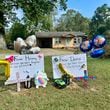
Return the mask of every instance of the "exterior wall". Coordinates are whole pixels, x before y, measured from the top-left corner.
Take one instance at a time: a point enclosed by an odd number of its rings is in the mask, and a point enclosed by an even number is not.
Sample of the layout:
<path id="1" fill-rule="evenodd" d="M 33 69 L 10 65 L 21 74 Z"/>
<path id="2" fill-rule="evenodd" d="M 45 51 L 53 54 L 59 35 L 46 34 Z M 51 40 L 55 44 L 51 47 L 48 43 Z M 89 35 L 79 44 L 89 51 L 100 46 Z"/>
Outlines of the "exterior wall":
<path id="1" fill-rule="evenodd" d="M 64 37 L 62 37 L 62 39 L 61 37 L 59 41 L 61 42 L 56 42 L 56 38 L 53 38 L 52 41 L 52 48 L 72 48 L 73 46 L 73 38 L 68 37 L 70 38 Z"/>
<path id="2" fill-rule="evenodd" d="M 82 37 L 74 37 L 73 43 L 74 45 L 74 47 L 79 47 L 82 42 Z"/>
<path id="3" fill-rule="evenodd" d="M 47 45 L 47 41 L 49 44 L 48 45 L 50 45 L 50 44 L 51 43 L 51 46 L 48 47 L 51 48 L 75 48 L 79 47 L 81 42 L 82 42 L 82 37 L 78 37 L 72 36 L 74 37 L 64 37 L 58 38 L 60 37 L 50 38 L 37 38 L 37 45 L 42 48 L 44 45 L 46 41 L 46 43 Z M 50 40 L 49 39 L 51 39 L 51 41 L 50 43 L 49 41 L 50 41 Z M 46 46 L 45 48 L 47 48 Z"/>

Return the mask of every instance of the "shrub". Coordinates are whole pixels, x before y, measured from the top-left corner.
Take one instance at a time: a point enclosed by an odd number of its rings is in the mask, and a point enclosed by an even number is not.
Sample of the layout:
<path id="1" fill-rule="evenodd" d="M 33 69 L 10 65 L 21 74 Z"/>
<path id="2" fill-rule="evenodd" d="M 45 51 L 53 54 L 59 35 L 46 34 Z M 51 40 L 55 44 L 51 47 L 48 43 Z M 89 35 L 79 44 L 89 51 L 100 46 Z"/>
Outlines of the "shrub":
<path id="1" fill-rule="evenodd" d="M 107 44 L 104 48 L 105 50 L 104 58 L 110 58 L 110 45 Z"/>

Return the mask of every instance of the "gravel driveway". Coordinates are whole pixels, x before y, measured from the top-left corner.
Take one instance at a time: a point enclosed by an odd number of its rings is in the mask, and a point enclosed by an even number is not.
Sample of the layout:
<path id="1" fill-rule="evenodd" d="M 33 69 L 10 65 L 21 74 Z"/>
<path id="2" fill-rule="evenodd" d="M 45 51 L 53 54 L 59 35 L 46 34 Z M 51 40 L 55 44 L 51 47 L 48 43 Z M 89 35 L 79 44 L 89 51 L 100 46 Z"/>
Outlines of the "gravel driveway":
<path id="1" fill-rule="evenodd" d="M 69 54 L 73 54 L 73 51 L 72 50 L 58 49 L 45 48 L 41 48 L 41 53 L 45 54 L 44 55 L 44 56 L 48 56 L 61 55 Z"/>

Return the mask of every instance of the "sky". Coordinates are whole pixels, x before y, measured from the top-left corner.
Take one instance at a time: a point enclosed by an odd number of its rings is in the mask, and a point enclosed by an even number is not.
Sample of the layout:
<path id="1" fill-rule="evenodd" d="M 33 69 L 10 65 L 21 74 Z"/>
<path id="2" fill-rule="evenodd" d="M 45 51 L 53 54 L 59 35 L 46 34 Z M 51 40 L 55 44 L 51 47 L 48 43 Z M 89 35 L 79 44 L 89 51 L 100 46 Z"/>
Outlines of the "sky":
<path id="1" fill-rule="evenodd" d="M 68 0 L 67 4 L 68 8 L 69 9 L 73 9 L 79 12 L 84 16 L 89 18 L 93 18 L 91 17 L 93 16 L 95 11 L 97 8 L 98 7 L 102 6 L 104 4 L 108 4 L 109 7 L 110 5 L 110 0 Z M 62 13 L 61 11 L 60 13 Z"/>
<path id="2" fill-rule="evenodd" d="M 17 15 L 16 16 L 20 19 L 22 19 L 23 15 L 23 11 L 19 8 L 20 9 L 16 10 Z"/>
<path id="3" fill-rule="evenodd" d="M 98 7 L 102 6 L 104 4 L 108 4 L 109 7 L 110 5 L 110 0 L 68 0 L 67 4 L 68 8 L 66 9 L 73 9 L 79 12 L 85 17 L 92 18 L 92 16 L 93 16 L 95 11 L 97 8 Z M 21 19 L 23 16 L 22 10 L 20 8 L 17 12 L 17 16 Z M 64 13 L 64 11 L 58 11 L 58 17 L 59 19 L 60 15 Z"/>

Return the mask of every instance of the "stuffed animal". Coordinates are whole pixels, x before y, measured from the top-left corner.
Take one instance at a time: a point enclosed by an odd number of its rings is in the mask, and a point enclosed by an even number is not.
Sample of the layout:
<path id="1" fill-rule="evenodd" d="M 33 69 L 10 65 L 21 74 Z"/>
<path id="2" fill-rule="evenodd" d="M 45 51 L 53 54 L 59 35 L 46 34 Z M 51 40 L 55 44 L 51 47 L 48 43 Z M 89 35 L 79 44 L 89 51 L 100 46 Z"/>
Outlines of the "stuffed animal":
<path id="1" fill-rule="evenodd" d="M 40 48 L 38 47 L 33 47 L 29 49 L 29 52 L 33 54 L 38 54 L 40 52 Z"/>
<path id="2" fill-rule="evenodd" d="M 14 41 L 14 50 L 19 53 L 20 53 L 22 47 L 26 47 L 27 45 L 23 39 L 19 37 L 15 40 L 17 41 Z"/>
<path id="3" fill-rule="evenodd" d="M 47 82 L 49 79 L 47 77 L 46 73 L 42 71 L 38 71 L 35 75 L 34 81 L 37 89 L 38 88 L 40 87 L 38 86 L 46 87 L 47 83 Z"/>
<path id="4" fill-rule="evenodd" d="M 14 41 L 14 50 L 19 53 L 22 54 L 38 54 L 40 52 L 40 48 L 36 45 L 37 41 L 36 40 L 36 36 L 34 35 L 32 35 L 28 37 L 27 36 L 26 40 L 21 39 L 23 38 L 18 37 L 16 41 Z"/>
<path id="5" fill-rule="evenodd" d="M 27 45 L 31 47 L 35 47 L 36 45 L 36 36 L 34 35 L 29 36 L 27 37 L 25 42 L 26 42 Z"/>

